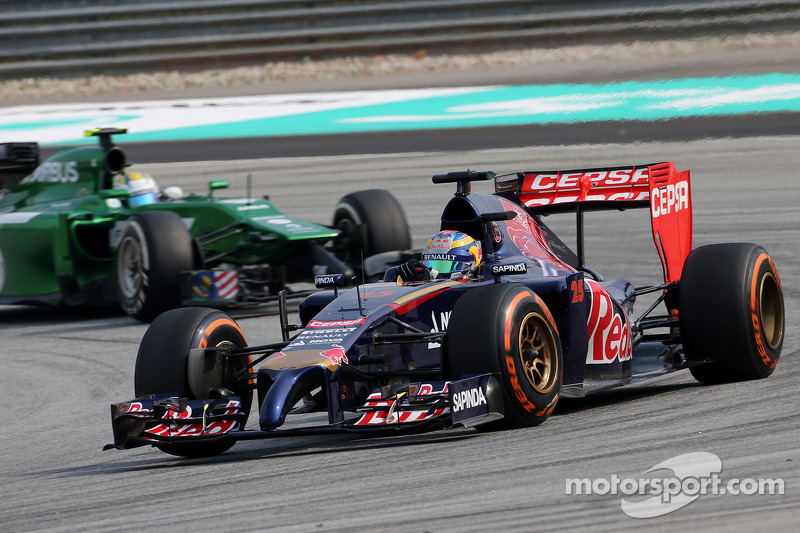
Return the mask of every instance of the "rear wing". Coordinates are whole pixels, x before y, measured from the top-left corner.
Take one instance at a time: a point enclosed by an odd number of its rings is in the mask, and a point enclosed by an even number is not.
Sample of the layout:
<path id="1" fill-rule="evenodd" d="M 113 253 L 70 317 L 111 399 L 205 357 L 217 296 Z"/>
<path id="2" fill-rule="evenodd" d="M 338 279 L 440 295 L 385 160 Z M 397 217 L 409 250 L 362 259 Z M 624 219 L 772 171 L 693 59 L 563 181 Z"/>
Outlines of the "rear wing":
<path id="1" fill-rule="evenodd" d="M 495 192 L 514 192 L 533 214 L 542 215 L 559 212 L 575 212 L 578 220 L 578 245 L 577 256 L 583 267 L 583 213 L 587 211 L 650 207 L 651 225 L 654 242 L 662 263 L 665 282 L 669 283 L 680 279 L 684 261 L 692 246 L 692 220 L 689 170 L 677 171 L 672 161 L 647 165 L 543 172 L 531 171 L 495 177 Z"/>

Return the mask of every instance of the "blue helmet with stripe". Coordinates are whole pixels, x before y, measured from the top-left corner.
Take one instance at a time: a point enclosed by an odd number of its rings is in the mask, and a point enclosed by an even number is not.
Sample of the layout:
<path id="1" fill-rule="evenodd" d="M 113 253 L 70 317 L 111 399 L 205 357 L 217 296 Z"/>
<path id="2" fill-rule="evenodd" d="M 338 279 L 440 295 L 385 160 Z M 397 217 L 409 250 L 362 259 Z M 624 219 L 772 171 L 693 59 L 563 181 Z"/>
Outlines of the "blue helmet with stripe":
<path id="1" fill-rule="evenodd" d="M 480 264 L 482 259 L 482 251 L 480 242 L 474 239 L 468 234 L 454 230 L 446 230 L 438 233 L 429 238 L 421 257 L 423 264 L 429 268 L 436 270 L 440 275 L 448 277 L 455 272 L 465 272 L 473 266 Z"/>

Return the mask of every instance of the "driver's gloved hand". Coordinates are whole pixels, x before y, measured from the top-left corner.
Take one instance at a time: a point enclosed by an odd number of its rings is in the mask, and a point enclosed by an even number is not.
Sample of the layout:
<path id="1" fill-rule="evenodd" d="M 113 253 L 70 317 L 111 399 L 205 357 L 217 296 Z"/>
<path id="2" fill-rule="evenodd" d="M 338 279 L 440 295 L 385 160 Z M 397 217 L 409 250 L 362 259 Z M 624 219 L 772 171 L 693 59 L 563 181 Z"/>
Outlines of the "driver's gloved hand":
<path id="1" fill-rule="evenodd" d="M 423 263 L 417 260 L 411 260 L 403 264 L 402 264 L 397 267 L 397 272 L 403 281 L 427 281 L 433 279 L 431 272 Z"/>

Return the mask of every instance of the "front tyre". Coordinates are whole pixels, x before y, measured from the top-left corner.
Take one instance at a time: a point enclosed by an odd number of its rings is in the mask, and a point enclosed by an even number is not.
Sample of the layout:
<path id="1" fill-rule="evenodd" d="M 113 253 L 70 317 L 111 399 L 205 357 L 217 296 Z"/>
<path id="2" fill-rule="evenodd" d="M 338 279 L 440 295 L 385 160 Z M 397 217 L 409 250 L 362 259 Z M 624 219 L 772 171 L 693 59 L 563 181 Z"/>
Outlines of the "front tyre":
<path id="1" fill-rule="evenodd" d="M 400 203 L 390 192 L 380 189 L 371 189 L 351 193 L 341 198 L 334 210 L 333 227 L 341 231 L 335 247 L 338 256 L 351 266 L 361 264 L 362 254 L 364 258 L 385 252 L 411 249 L 412 241 L 408 223 Z"/>
<path id="2" fill-rule="evenodd" d="M 115 268 L 119 302 L 124 312 L 136 319 L 148 322 L 164 311 L 181 305 L 180 284 L 180 272 L 192 269 L 194 258 L 192 239 L 184 223 L 177 214 L 166 211 L 144 211 L 131 216 L 121 233 L 116 251 Z"/>
<path id="3" fill-rule="evenodd" d="M 680 329 L 685 355 L 689 361 L 710 360 L 714 362 L 690 368 L 693 376 L 701 382 L 714 383 L 764 378 L 772 374 L 781 354 L 785 328 L 784 304 L 781 283 L 775 266 L 770 256 L 760 245 L 741 243 L 724 243 L 700 247 L 689 253 L 684 266 L 679 287 L 679 307 Z"/>
<path id="4" fill-rule="evenodd" d="M 444 368 L 447 380 L 455 380 L 467 374 L 499 373 L 502 378 L 504 394 L 504 420 L 486 425 L 487 429 L 514 427 L 527 427 L 539 425 L 548 417 L 556 405 L 560 392 L 563 368 L 563 353 L 557 328 L 552 316 L 543 301 L 527 287 L 513 283 L 501 283 L 473 289 L 461 297 L 454 306 L 445 337 Z"/>
<path id="5" fill-rule="evenodd" d="M 242 349 L 248 345 L 240 327 L 227 314 L 213 309 L 199 308 L 180 308 L 163 313 L 154 320 L 143 337 L 136 360 L 134 383 L 136 397 L 147 394 L 175 393 L 190 400 L 218 398 L 221 391 L 226 390 L 241 398 L 244 410 L 248 413 L 252 400 L 252 390 L 247 379 L 237 379 L 237 374 L 244 370 L 251 362 L 250 356 L 228 357 L 221 360 L 207 356 L 202 365 L 189 365 L 189 351 L 198 348 L 231 346 Z M 229 440 L 189 445 L 158 445 L 159 449 L 169 454 L 190 457 L 203 457 L 217 455 L 229 449 L 236 441 Z"/>

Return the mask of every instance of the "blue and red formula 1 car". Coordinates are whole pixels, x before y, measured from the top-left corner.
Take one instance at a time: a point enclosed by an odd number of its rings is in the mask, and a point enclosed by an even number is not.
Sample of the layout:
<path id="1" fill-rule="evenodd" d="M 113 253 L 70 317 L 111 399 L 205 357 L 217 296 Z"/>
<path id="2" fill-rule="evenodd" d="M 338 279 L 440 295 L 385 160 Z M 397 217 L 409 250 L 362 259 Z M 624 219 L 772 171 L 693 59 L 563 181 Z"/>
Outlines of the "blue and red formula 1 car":
<path id="1" fill-rule="evenodd" d="M 147 330 L 139 349 L 135 372 L 135 400 L 111 405 L 114 440 L 107 448 L 131 448 L 148 444 L 179 456 L 207 456 L 222 453 L 238 440 L 333 432 L 397 432 L 461 426 L 484 428 L 536 426 L 546 420 L 561 396 L 580 396 L 688 368 L 700 382 L 718 382 L 769 377 L 775 368 L 783 346 L 784 312 L 782 289 L 776 268 L 767 252 L 757 244 L 713 244 L 692 250 L 691 204 L 689 171 L 677 171 L 672 162 L 647 165 L 562 172 L 523 172 L 504 176 L 470 171 L 434 176 L 433 183 L 457 183 L 457 192 L 442 211 L 441 229 L 462 232 L 481 242 L 482 260 L 461 276 L 406 283 L 389 271 L 384 281 L 339 290 L 340 275 L 317 277 L 318 287 L 330 289 L 311 295 L 300 304 L 300 325 L 288 324 L 285 302 L 281 305 L 282 342 L 249 347 L 239 326 L 223 312 L 199 308 L 175 309 L 160 315 Z M 583 264 L 583 213 L 591 209 L 650 208 L 654 241 L 663 266 L 663 282 L 638 288 L 623 280 L 603 281 L 600 275 Z M 576 254 L 572 252 L 539 218 L 554 211 L 575 211 L 579 220 Z M 471 194 L 471 181 L 495 179 L 495 194 Z M 640 314 L 633 311 L 636 297 L 646 293 L 656 301 Z M 245 429 L 251 405 L 258 411 L 258 428 Z"/>

